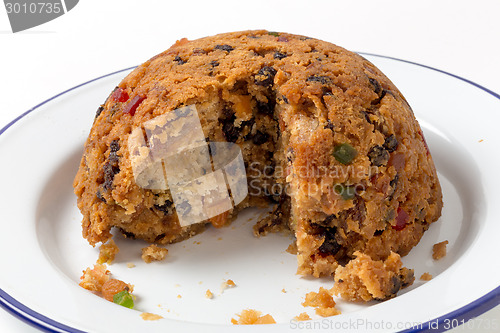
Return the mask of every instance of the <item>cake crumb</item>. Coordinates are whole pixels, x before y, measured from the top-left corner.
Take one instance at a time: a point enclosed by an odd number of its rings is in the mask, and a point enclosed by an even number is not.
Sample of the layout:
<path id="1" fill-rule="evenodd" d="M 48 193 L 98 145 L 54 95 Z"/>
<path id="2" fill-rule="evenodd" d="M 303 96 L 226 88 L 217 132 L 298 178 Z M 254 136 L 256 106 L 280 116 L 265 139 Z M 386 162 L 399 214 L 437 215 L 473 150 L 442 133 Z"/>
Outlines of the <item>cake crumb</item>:
<path id="1" fill-rule="evenodd" d="M 158 320 L 163 319 L 163 317 L 159 315 L 151 313 L 145 312 L 144 312 L 140 315 L 143 320 L 148 321 L 154 321 Z"/>
<path id="2" fill-rule="evenodd" d="M 423 273 L 420 277 L 420 280 L 426 281 L 430 281 L 433 277 L 432 275 L 427 272 Z"/>
<path id="3" fill-rule="evenodd" d="M 133 263 L 128 263 L 126 264 L 127 268 L 133 268 L 137 266 Z"/>
<path id="4" fill-rule="evenodd" d="M 102 291 L 102 287 L 110 278 L 110 272 L 105 264 L 95 264 L 93 269 L 88 268 L 84 271 L 82 276 L 80 277 L 81 281 L 79 284 L 83 288 L 91 291 L 100 292 Z"/>
<path id="5" fill-rule="evenodd" d="M 224 238 L 221 237 L 218 237 L 217 240 L 220 241 Z"/>
<path id="6" fill-rule="evenodd" d="M 142 249 L 142 255 L 141 257 L 143 261 L 147 263 L 151 263 L 153 261 L 160 261 L 164 259 L 168 253 L 168 249 L 159 247 L 154 244 L 152 244 Z"/>
<path id="7" fill-rule="evenodd" d="M 207 289 L 205 295 L 206 298 L 211 299 L 213 298 L 213 293 L 209 290 L 211 289 Z"/>
<path id="8" fill-rule="evenodd" d="M 289 254 L 296 255 L 297 253 L 297 245 L 296 241 L 295 241 L 291 243 L 286 250 L 286 252 L 291 253 Z"/>
<path id="9" fill-rule="evenodd" d="M 283 288 L 281 291 L 282 293 L 286 293 L 287 291 Z"/>
<path id="10" fill-rule="evenodd" d="M 276 322 L 272 316 L 268 314 L 261 316 L 262 313 L 259 311 L 251 309 L 247 309 L 236 315 L 240 318 L 237 320 L 232 317 L 231 322 L 234 325 L 247 325 L 268 324 L 275 324 Z"/>
<path id="11" fill-rule="evenodd" d="M 182 297 L 179 293 L 177 296 L 178 299 L 181 299 Z"/>
<path id="12" fill-rule="evenodd" d="M 236 285 L 233 280 L 229 279 L 225 281 L 221 284 L 221 294 L 225 290 L 229 288 L 233 288 L 237 286 Z"/>
<path id="13" fill-rule="evenodd" d="M 294 317 L 295 320 L 300 321 L 304 321 L 311 320 L 310 316 L 305 312 L 301 313 L 297 316 Z"/>
<path id="14" fill-rule="evenodd" d="M 438 260 L 446 256 L 447 252 L 446 245 L 449 243 L 446 239 L 445 241 L 438 243 L 434 244 L 433 247 L 433 252 L 432 257 L 434 260 Z"/>
<path id="15" fill-rule="evenodd" d="M 110 239 L 106 244 L 102 244 L 99 249 L 99 257 L 97 261 L 98 264 L 112 264 L 115 258 L 115 255 L 119 252 L 119 248 L 118 247 L 113 240 L 114 239 Z"/>
<path id="16" fill-rule="evenodd" d="M 485 140 L 481 139 L 478 141 L 480 143 L 484 141 Z"/>
<path id="17" fill-rule="evenodd" d="M 340 314 L 342 313 L 336 308 L 336 304 L 332 296 L 332 291 L 326 289 L 321 286 L 318 292 L 310 292 L 306 294 L 305 301 L 301 304 L 305 307 L 308 306 L 317 308 L 315 309 L 315 313 L 323 317 L 328 317 Z"/>

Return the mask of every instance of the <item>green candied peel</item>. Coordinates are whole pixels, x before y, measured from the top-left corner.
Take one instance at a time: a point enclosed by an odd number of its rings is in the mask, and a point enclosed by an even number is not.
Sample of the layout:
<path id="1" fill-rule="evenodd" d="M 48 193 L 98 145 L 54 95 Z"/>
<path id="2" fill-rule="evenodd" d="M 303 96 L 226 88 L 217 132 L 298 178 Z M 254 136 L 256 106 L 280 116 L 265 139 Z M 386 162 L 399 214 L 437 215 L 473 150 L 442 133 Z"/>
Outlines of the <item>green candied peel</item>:
<path id="1" fill-rule="evenodd" d="M 113 302 L 116 304 L 132 309 L 134 306 L 134 298 L 128 291 L 124 290 L 113 296 Z"/>
<path id="2" fill-rule="evenodd" d="M 335 192 L 339 194 L 345 200 L 351 200 L 355 197 L 356 193 L 356 189 L 355 186 L 351 186 L 339 184 L 336 184 L 334 188 Z"/>
<path id="3" fill-rule="evenodd" d="M 276 36 L 274 37 L 279 37 L 280 34 L 277 32 L 273 31 L 269 31 L 268 34 L 269 35 Z"/>
<path id="4" fill-rule="evenodd" d="M 343 143 L 341 144 L 335 145 L 333 151 L 333 155 L 337 161 L 345 165 L 350 164 L 352 161 L 357 155 L 357 150 L 349 144 L 347 143 Z"/>

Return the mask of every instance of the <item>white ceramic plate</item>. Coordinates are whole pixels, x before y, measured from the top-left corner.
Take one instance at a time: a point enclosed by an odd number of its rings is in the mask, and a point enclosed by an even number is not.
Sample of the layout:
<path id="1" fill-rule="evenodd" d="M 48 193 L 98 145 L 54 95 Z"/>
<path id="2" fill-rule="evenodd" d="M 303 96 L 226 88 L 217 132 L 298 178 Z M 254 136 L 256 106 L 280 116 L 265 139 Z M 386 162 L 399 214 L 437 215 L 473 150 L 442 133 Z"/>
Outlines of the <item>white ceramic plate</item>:
<path id="1" fill-rule="evenodd" d="M 355 304 L 337 301 L 343 315 L 327 318 L 316 317 L 313 309 L 300 306 L 305 294 L 322 286 L 332 287 L 332 279 L 311 279 L 295 275 L 296 258 L 285 251 L 291 240 L 286 236 L 274 234 L 258 239 L 251 236 L 251 226 L 261 211 L 251 210 L 243 212 L 231 227 L 220 230 L 211 229 L 187 241 L 169 246 L 168 260 L 147 265 L 140 260 L 140 250 L 146 243 L 116 238 L 121 250 L 110 270 L 115 277 L 135 285 L 136 310 L 124 309 L 77 286 L 82 270 L 94 264 L 99 253 L 81 237 L 80 216 L 72 189 L 72 181 L 97 107 L 130 69 L 107 75 L 66 91 L 28 111 L 0 131 L 0 152 L 3 162 L 0 166 L 0 261 L 2 265 L 0 277 L 0 305 L 32 325 L 51 332 L 196 331 L 262 330 L 281 331 L 310 328 L 367 331 L 421 331 L 450 328 L 499 304 L 500 248 L 500 207 L 498 199 L 500 161 L 498 146 L 500 142 L 500 96 L 461 78 L 423 66 L 385 57 L 365 55 L 390 77 L 408 99 L 422 126 L 435 161 L 443 188 L 445 206 L 440 221 L 432 225 L 419 244 L 404 260 L 405 265 L 415 269 L 417 280 L 396 298 L 382 303 Z M 279 324 L 260 327 L 234 327 L 229 320 L 246 307 L 272 314 Z M 431 245 L 444 240 L 449 240 L 447 257 L 437 262 L 431 259 Z M 156 313 L 166 319 L 145 322 L 140 316 L 141 312 Z M 291 319 L 303 311 L 316 320 L 297 323 Z M 238 285 L 221 293 L 220 285 L 230 278 Z M 424 272 L 430 272 L 435 278 L 425 283 L 417 278 Z M 215 294 L 213 299 L 204 298 L 207 288 Z M 129 262 L 135 263 L 136 268 L 126 268 Z"/>

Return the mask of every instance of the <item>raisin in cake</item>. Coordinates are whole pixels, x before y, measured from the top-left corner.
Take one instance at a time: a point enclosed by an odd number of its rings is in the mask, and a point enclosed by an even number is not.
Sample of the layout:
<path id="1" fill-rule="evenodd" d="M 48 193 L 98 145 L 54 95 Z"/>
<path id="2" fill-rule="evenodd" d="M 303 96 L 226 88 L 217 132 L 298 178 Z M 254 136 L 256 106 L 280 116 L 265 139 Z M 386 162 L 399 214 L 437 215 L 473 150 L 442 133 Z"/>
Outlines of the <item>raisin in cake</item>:
<path id="1" fill-rule="evenodd" d="M 237 212 L 245 207 L 274 205 L 271 215 L 255 226 L 255 234 L 264 234 L 268 231 L 290 229 L 296 237 L 299 274 L 318 276 L 336 276 L 336 292 L 348 299 L 384 299 L 394 296 L 400 288 L 413 283 L 413 271 L 401 266 L 400 257 L 406 255 L 418 242 L 431 223 L 440 217 L 442 205 L 442 195 L 434 164 L 421 130 L 407 101 L 389 79 L 363 57 L 327 42 L 302 36 L 264 31 L 244 31 L 217 35 L 190 41 L 182 38 L 169 49 L 147 61 L 129 74 L 98 109 L 74 183 L 82 216 L 83 235 L 92 245 L 109 240 L 113 226 L 128 236 L 162 244 L 180 241 L 201 232 L 209 224 L 219 227 L 229 224 Z M 171 191 L 163 186 L 145 186 L 138 181 L 134 164 L 137 158 L 149 159 L 148 144 L 135 150 L 130 147 L 131 140 L 149 140 L 142 125 L 181 110 L 195 106 L 206 142 L 230 142 L 240 147 L 248 182 L 248 195 L 233 208 L 203 221 L 181 226 L 178 214 L 191 210 L 189 204 L 176 204 Z"/>

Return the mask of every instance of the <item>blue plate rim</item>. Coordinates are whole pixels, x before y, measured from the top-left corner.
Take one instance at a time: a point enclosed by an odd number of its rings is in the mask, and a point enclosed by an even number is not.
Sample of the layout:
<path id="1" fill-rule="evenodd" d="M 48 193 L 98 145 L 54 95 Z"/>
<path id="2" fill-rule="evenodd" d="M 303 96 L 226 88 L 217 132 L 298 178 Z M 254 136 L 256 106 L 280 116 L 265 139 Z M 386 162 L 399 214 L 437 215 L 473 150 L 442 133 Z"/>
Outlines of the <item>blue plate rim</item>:
<path id="1" fill-rule="evenodd" d="M 421 324 L 416 327 L 401 331 L 401 333 L 431 332 L 435 333 L 442 332 L 455 327 L 453 323 L 462 324 L 478 316 L 500 304 L 500 284 L 498 287 L 472 302 L 462 307 L 444 315 L 433 319 Z M 51 319 L 29 308 L 12 297 L 2 289 L 0 287 L 0 307 L 4 309 L 9 313 L 26 323 L 40 330 L 47 332 L 83 333 L 84 332 Z M 458 79 L 484 91 L 490 95 L 500 100 L 500 95 L 487 88 L 467 79 L 440 69 L 414 62 L 393 57 L 364 52 L 355 52 L 359 54 L 402 62 L 414 65 L 435 71 L 452 77 Z M 0 130 L 0 136 L 18 121 L 47 103 L 78 88 L 107 77 L 136 68 L 137 66 L 127 68 L 110 73 L 90 80 L 66 90 L 44 101 L 23 113 L 9 123 Z"/>

